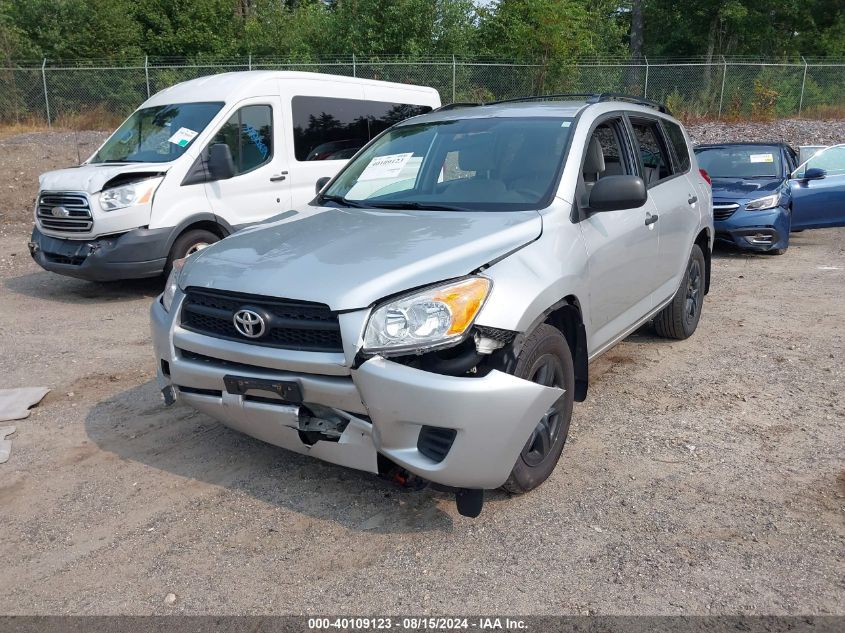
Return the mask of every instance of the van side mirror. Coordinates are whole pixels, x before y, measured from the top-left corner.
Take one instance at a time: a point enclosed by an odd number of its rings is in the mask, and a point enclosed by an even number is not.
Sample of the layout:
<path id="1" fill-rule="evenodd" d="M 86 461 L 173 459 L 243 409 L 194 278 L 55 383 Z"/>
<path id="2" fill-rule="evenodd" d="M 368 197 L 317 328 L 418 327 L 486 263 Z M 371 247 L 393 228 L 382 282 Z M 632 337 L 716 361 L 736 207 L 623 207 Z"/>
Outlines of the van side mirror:
<path id="1" fill-rule="evenodd" d="M 606 176 L 598 180 L 591 189 L 589 197 L 589 211 L 598 212 L 637 208 L 643 206 L 647 200 L 647 192 L 643 179 L 637 176 L 629 175 L 619 175 L 615 176 Z"/>
<path id="2" fill-rule="evenodd" d="M 209 146 L 208 169 L 212 180 L 224 180 L 232 178 L 235 174 L 235 170 L 234 163 L 231 151 L 228 145 L 224 143 L 217 143 Z"/>
<path id="3" fill-rule="evenodd" d="M 316 194 L 320 194 L 321 191 L 325 186 L 331 179 L 331 177 L 325 176 L 319 178 L 316 182 L 315 186 Z"/>

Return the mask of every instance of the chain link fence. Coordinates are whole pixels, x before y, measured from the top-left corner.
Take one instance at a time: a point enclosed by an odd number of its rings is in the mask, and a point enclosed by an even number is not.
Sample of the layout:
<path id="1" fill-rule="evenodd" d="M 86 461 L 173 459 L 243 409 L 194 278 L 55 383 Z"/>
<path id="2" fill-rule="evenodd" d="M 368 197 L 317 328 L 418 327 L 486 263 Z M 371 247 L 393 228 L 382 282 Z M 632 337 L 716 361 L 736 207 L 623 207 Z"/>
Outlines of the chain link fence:
<path id="1" fill-rule="evenodd" d="M 581 93 L 620 92 L 664 102 L 673 112 L 686 117 L 734 118 L 842 115 L 845 110 L 845 62 L 809 61 L 786 63 L 721 58 L 717 61 L 683 60 L 643 61 L 592 60 L 561 67 L 539 64 L 470 61 L 453 58 L 401 59 L 363 59 L 352 57 L 306 63 L 252 58 L 228 62 L 190 63 L 145 60 L 122 66 L 95 66 L 88 63 L 60 63 L 20 64 L 0 69 L 0 122 L 111 128 L 151 95 L 168 86 L 205 75 L 242 70 L 299 70 L 431 86 L 439 90 L 444 103 L 459 101 L 488 101 L 530 95 L 569 92 Z"/>

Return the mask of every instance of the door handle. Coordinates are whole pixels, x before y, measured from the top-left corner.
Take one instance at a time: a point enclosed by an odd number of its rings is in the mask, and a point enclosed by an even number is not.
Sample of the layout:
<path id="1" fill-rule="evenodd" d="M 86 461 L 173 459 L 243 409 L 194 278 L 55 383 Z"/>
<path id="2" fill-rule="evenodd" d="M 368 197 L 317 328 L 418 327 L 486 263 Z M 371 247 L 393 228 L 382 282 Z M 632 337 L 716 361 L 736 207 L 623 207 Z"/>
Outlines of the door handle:
<path id="1" fill-rule="evenodd" d="M 283 181 L 285 180 L 288 173 L 287 171 L 284 171 L 277 175 L 275 175 L 270 177 L 270 181 L 272 182 Z"/>
<path id="2" fill-rule="evenodd" d="M 697 196 L 693 195 L 690 195 L 689 199 L 688 197 L 688 204 L 692 205 L 693 204 L 697 202 Z"/>
<path id="3" fill-rule="evenodd" d="M 645 225 L 648 226 L 657 222 L 659 218 L 660 217 L 656 214 L 648 214 L 645 220 Z"/>

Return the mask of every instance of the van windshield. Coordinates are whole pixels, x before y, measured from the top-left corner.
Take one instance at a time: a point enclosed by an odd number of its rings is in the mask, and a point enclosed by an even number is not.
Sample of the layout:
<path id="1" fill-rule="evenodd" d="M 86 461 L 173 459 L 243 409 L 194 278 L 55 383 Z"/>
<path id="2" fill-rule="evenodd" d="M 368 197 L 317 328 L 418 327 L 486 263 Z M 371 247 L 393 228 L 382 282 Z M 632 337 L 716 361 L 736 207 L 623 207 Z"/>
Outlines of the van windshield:
<path id="1" fill-rule="evenodd" d="M 509 211 L 541 208 L 556 184 L 560 165 L 565 156 L 572 118 L 555 117 L 499 117 L 441 121 L 404 125 L 392 129 L 377 139 L 345 168 L 330 187 L 321 194 L 320 202 L 374 208 Z"/>
<path id="2" fill-rule="evenodd" d="M 94 163 L 149 162 L 158 163 L 169 162 L 181 156 L 223 106 L 222 101 L 212 103 L 190 103 L 166 105 L 142 108 L 134 112 L 109 138 L 89 162 Z"/>

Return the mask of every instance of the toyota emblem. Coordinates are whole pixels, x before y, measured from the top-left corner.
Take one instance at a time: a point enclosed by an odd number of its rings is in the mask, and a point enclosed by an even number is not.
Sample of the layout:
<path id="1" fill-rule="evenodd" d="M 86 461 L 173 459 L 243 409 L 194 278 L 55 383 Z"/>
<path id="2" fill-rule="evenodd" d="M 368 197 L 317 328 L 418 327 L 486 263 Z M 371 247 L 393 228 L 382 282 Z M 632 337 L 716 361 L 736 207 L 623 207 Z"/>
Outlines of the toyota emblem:
<path id="1" fill-rule="evenodd" d="M 234 314 L 233 321 L 236 330 L 241 334 L 249 338 L 258 338 L 264 335 L 266 328 L 265 320 L 260 314 L 250 309 L 241 309 Z"/>
<path id="2" fill-rule="evenodd" d="M 53 217 L 60 218 L 68 218 L 70 214 L 69 210 L 62 206 L 52 207 L 51 213 Z"/>

